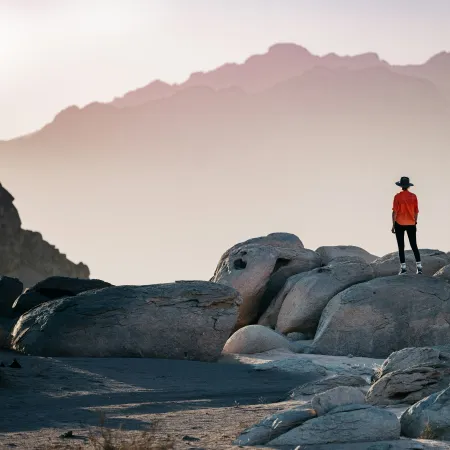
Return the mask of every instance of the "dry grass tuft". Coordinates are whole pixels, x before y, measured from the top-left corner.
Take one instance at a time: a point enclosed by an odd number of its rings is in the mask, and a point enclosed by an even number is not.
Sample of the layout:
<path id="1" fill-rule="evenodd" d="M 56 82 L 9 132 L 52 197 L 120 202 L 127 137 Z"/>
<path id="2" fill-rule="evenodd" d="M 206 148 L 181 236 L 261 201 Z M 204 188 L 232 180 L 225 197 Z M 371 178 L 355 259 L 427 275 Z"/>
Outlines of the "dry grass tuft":
<path id="1" fill-rule="evenodd" d="M 158 423 L 152 423 L 149 430 L 137 434 L 133 434 L 130 438 L 130 434 L 120 429 L 116 430 L 110 429 L 105 427 L 105 415 L 101 412 L 100 429 L 99 433 L 95 433 L 91 432 L 89 436 L 89 441 L 93 450 L 170 450 L 175 448 L 175 444 L 173 439 L 167 435 L 163 437 L 158 435 Z"/>
<path id="2" fill-rule="evenodd" d="M 433 429 L 429 423 L 428 422 L 422 433 L 419 437 L 421 439 L 427 439 L 431 440 L 438 439 L 439 437 L 435 431 Z"/>

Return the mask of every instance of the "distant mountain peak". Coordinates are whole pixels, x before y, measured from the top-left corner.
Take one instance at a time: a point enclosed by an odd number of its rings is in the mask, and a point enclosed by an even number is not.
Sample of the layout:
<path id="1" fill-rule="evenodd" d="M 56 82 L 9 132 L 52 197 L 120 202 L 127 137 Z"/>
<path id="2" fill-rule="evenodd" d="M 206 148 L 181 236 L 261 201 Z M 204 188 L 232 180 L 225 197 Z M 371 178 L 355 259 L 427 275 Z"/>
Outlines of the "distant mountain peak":
<path id="1" fill-rule="evenodd" d="M 271 46 L 268 50 L 267 54 L 295 54 L 296 56 L 301 55 L 305 55 L 312 56 L 312 54 L 304 47 L 294 43 L 278 43 Z"/>
<path id="2" fill-rule="evenodd" d="M 442 66 L 440 65 L 446 66 L 450 66 L 450 52 L 444 51 L 443 51 L 439 53 L 430 58 L 427 62 L 427 64 L 437 65 Z"/>

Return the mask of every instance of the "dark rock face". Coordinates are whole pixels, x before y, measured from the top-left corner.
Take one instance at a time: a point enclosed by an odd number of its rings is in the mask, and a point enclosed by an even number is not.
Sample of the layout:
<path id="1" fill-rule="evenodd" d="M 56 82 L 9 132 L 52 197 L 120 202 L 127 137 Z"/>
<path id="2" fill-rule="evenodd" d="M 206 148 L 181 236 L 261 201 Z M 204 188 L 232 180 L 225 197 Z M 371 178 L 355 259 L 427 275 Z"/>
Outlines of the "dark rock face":
<path id="1" fill-rule="evenodd" d="M 24 292 L 14 303 L 12 307 L 12 316 L 17 317 L 37 306 L 43 303 L 65 297 L 71 297 L 87 291 L 113 286 L 109 283 L 95 279 L 82 279 L 54 276 L 56 277 L 50 277 L 38 283 Z"/>
<path id="2" fill-rule="evenodd" d="M 337 355 L 353 355 L 379 358 L 386 357 L 393 352 L 408 347 L 418 347 L 444 345 L 450 342 L 450 284 L 433 277 L 404 275 L 379 278 L 350 287 L 332 298 L 323 312 L 314 341 L 314 351 L 324 354 Z"/>
<path id="3" fill-rule="evenodd" d="M 209 282 L 178 282 L 167 284 L 144 286 L 121 286 L 87 291 L 73 297 L 68 297 L 44 303 L 21 316 L 12 332 L 11 348 L 28 354 L 46 356 L 131 357 L 145 357 L 210 361 L 217 360 L 235 323 L 241 298 L 238 292 L 229 287 Z"/>
<path id="4" fill-rule="evenodd" d="M 11 317 L 12 310 L 12 306 L 17 298 L 19 297 L 23 290 L 23 285 L 21 281 L 17 279 L 4 276 L 0 276 L 0 317 Z"/>
<path id="5" fill-rule="evenodd" d="M 81 263 L 75 264 L 69 260 L 53 246 L 44 240 L 41 233 L 21 229 L 21 222 L 19 214 L 13 203 L 14 198 L 0 183 L 0 274 L 18 278 L 23 282 L 24 286 L 28 287 L 48 277 L 57 275 L 81 278 L 89 278 L 89 270 L 87 266 Z"/>

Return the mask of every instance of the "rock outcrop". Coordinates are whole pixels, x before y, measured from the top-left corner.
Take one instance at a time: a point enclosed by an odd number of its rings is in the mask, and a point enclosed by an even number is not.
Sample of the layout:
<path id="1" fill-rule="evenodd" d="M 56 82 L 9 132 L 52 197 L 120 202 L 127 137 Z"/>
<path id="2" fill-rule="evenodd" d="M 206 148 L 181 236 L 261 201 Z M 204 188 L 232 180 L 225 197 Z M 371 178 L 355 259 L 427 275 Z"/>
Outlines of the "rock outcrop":
<path id="1" fill-rule="evenodd" d="M 237 291 L 227 286 L 208 282 L 182 282 L 145 286 L 119 286 L 84 292 L 78 295 L 44 303 L 21 316 L 12 332 L 11 349 L 32 355 L 47 356 L 124 357 L 144 357 L 209 361 L 217 360 L 236 321 L 241 298 Z"/>
<path id="2" fill-rule="evenodd" d="M 89 278 L 89 268 L 82 263 L 76 264 L 70 261 L 52 245 L 45 241 L 40 233 L 22 229 L 19 213 L 13 204 L 14 198 L 0 183 L 0 252 L 1 256 L 0 265 L 0 274 L 20 279 L 26 288 L 48 277 L 58 275 L 79 278 Z"/>
<path id="3" fill-rule="evenodd" d="M 367 401 L 372 404 L 377 405 L 414 404 L 427 396 L 447 387 L 450 381 L 450 355 L 448 346 L 437 347 L 405 348 L 391 354 L 375 372 L 372 378 L 372 385 L 367 394 Z"/>
<path id="4" fill-rule="evenodd" d="M 264 237 L 252 239 L 234 246 L 227 251 L 221 258 L 211 281 L 233 287 L 241 294 L 243 301 L 239 311 L 239 315 L 235 330 L 247 325 L 255 324 L 279 289 L 281 289 L 286 279 L 293 274 L 307 271 L 320 266 L 321 262 L 319 255 L 311 250 L 304 249 L 303 244 L 297 236 L 286 233 L 275 233 Z M 283 274 L 280 280 L 270 282 L 271 278 L 282 268 L 289 271 Z M 271 285 L 269 291 L 273 293 L 263 299 L 266 305 L 262 304 L 263 297 L 267 290 L 269 282 Z"/>
<path id="5" fill-rule="evenodd" d="M 405 348 L 393 353 L 384 361 L 382 365 L 375 373 L 373 377 L 373 381 L 376 381 L 389 373 L 396 371 L 408 369 L 415 367 L 450 367 L 450 347 L 441 346 L 443 347 L 427 347 Z"/>
<path id="6" fill-rule="evenodd" d="M 98 279 L 83 279 L 56 276 L 45 279 L 28 289 L 19 297 L 15 301 L 10 312 L 13 317 L 18 317 L 33 308 L 43 303 L 65 297 L 71 297 L 90 290 L 100 289 L 111 286 L 111 284 Z"/>
<path id="7" fill-rule="evenodd" d="M 333 355 L 353 355 L 379 358 L 386 357 L 393 352 L 408 347 L 417 347 L 443 345 L 450 342 L 450 284 L 433 277 L 405 275 L 379 278 L 353 286 L 336 295 L 328 304 L 323 312 L 314 341 L 314 352 Z"/>
<path id="8" fill-rule="evenodd" d="M 413 404 L 430 395 L 448 386 L 450 382 L 450 368 L 446 367 L 424 366 L 417 366 L 406 369 L 399 370 L 389 373 L 381 378 L 372 385 L 367 394 L 366 398 L 368 403 L 375 405 Z"/>

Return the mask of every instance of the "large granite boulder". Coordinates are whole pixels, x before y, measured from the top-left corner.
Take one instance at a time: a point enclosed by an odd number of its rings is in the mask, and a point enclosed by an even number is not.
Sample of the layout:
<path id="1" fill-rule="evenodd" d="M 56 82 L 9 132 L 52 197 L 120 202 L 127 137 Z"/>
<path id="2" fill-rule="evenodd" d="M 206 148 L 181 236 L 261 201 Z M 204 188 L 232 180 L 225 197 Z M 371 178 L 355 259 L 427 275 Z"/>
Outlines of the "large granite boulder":
<path id="1" fill-rule="evenodd" d="M 311 445 L 338 443 L 369 442 L 400 439 L 400 423 L 395 414 L 387 410 L 367 405 L 346 405 L 335 408 L 325 415 L 312 419 L 272 440 L 267 445 L 272 446 L 292 446 L 300 448 L 304 446 Z"/>
<path id="2" fill-rule="evenodd" d="M 74 297 L 67 297 L 42 304 L 21 316 L 12 333 L 12 349 L 28 354 L 44 356 L 125 357 L 143 357 L 213 361 L 217 360 L 236 321 L 238 309 L 241 299 L 239 293 L 230 287 L 208 282 L 193 281 L 144 286 L 119 286 L 84 292 Z"/>
<path id="3" fill-rule="evenodd" d="M 16 278 L 12 278 L 4 276 L 0 276 L 0 317 L 11 317 L 12 313 L 12 306 L 17 298 L 19 297 L 23 290 L 23 285 L 21 281 Z"/>
<path id="4" fill-rule="evenodd" d="M 33 308 L 43 303 L 65 297 L 74 296 L 86 291 L 100 289 L 112 286 L 111 284 L 101 280 L 93 279 L 81 279 L 57 276 L 53 276 L 41 281 L 32 287 L 27 289 L 21 296 L 16 299 L 12 307 L 12 316 L 18 317 Z"/>
<path id="5" fill-rule="evenodd" d="M 449 255 L 439 250 L 425 249 L 420 249 L 421 258 L 423 265 L 423 274 L 431 276 L 443 267 L 450 263 Z M 400 261 L 398 256 L 398 252 L 393 252 L 375 260 L 371 263 L 376 277 L 384 277 L 398 274 L 400 266 Z M 416 263 L 412 250 L 405 251 L 407 268 L 408 272 L 412 274 L 416 273 Z"/>
<path id="6" fill-rule="evenodd" d="M 425 437 L 429 439 L 450 440 L 450 388 L 448 387 L 445 389 L 435 393 L 423 399 L 412 406 L 402 414 L 400 421 L 401 425 L 401 431 L 403 435 L 412 438 Z"/>
<path id="7" fill-rule="evenodd" d="M 314 333 L 317 328 L 322 312 L 330 300 L 337 294 L 352 285 L 373 279 L 373 271 L 369 264 L 358 258 L 349 258 L 337 258 L 327 266 L 312 270 L 297 280 L 285 297 L 278 314 L 276 329 L 283 333 L 288 333 L 296 331 L 306 333 Z"/>
<path id="8" fill-rule="evenodd" d="M 450 285 L 436 278 L 416 275 L 405 275 L 379 278 L 353 286 L 336 295 L 328 304 L 322 314 L 314 341 L 314 348 L 316 352 L 333 355 L 351 355 L 379 358 L 386 357 L 393 352 L 408 347 L 417 347 L 443 345 L 450 341 Z"/>
<path id="9" fill-rule="evenodd" d="M 239 315 L 235 330 L 247 325 L 256 323 L 263 310 L 261 302 L 269 281 L 273 275 L 281 269 L 287 267 L 295 267 L 295 272 L 307 271 L 320 266 L 320 258 L 314 251 L 305 249 L 301 241 L 296 236 L 285 233 L 275 233 L 265 237 L 257 238 L 238 244 L 229 249 L 221 258 L 211 281 L 233 287 L 242 295 L 243 302 L 239 310 Z M 266 297 L 265 302 L 270 301 Z"/>
<path id="10" fill-rule="evenodd" d="M 327 265 L 335 259 L 342 257 L 357 257 L 363 259 L 366 263 L 370 263 L 378 259 L 378 256 L 373 255 L 368 252 L 362 248 L 356 246 L 348 245 L 340 245 L 338 246 L 322 246 L 316 249 L 316 253 L 318 253 L 322 260 L 322 264 Z"/>
<path id="11" fill-rule="evenodd" d="M 223 351 L 224 354 L 249 354 L 262 353 L 270 350 L 282 348 L 283 349 L 289 349 L 292 343 L 285 337 L 269 328 L 259 325 L 249 325 L 238 330 L 229 338 L 225 344 Z"/>
<path id="12" fill-rule="evenodd" d="M 26 288 L 48 277 L 57 275 L 81 278 L 89 278 L 89 268 L 82 263 L 76 264 L 67 259 L 66 255 L 62 253 L 54 246 L 45 241 L 40 233 L 22 229 L 19 214 L 13 203 L 15 198 L 0 184 L 0 274 L 20 279 Z"/>

